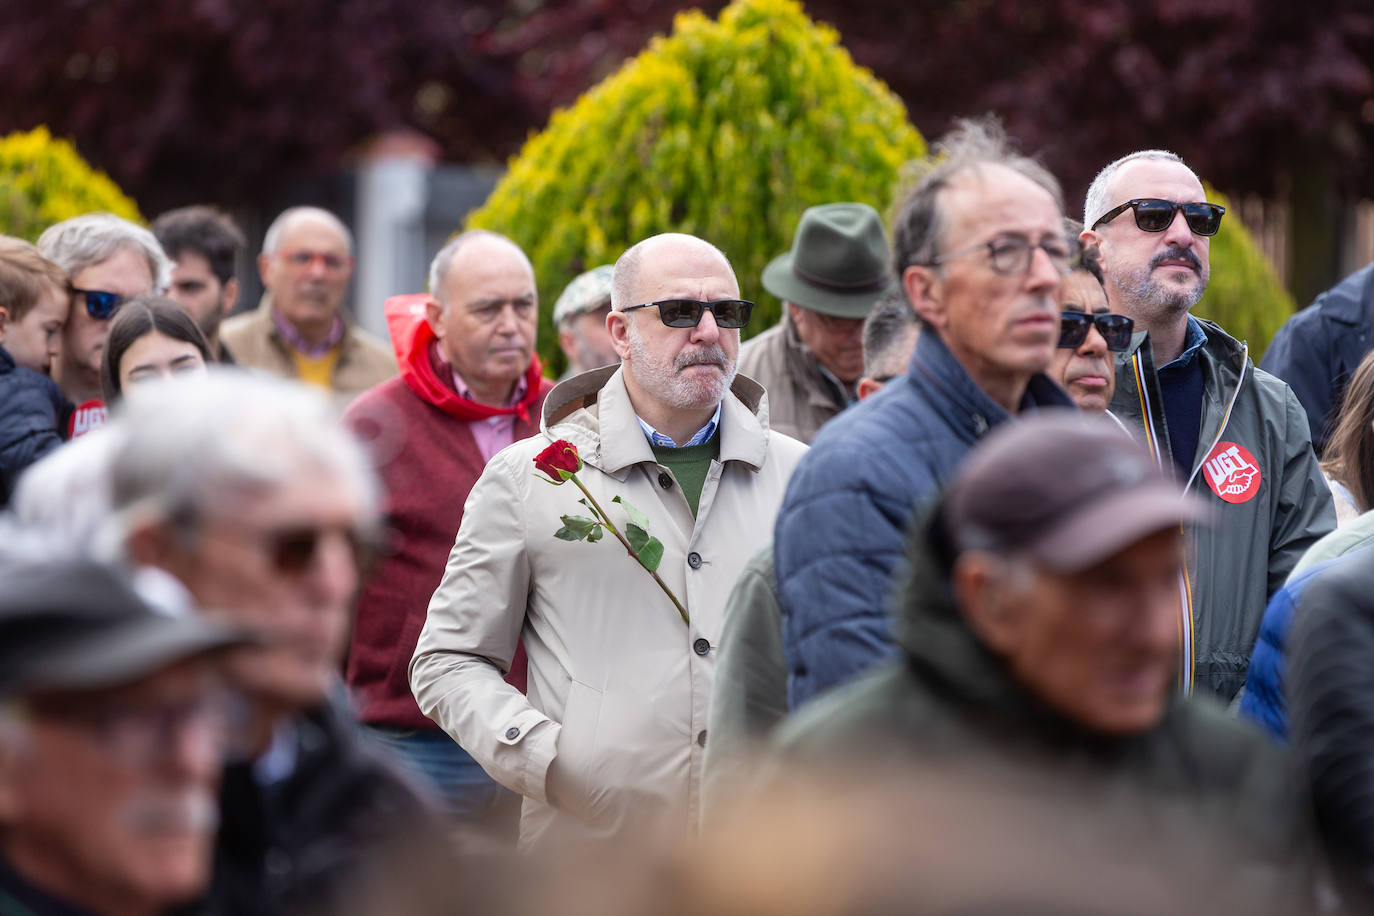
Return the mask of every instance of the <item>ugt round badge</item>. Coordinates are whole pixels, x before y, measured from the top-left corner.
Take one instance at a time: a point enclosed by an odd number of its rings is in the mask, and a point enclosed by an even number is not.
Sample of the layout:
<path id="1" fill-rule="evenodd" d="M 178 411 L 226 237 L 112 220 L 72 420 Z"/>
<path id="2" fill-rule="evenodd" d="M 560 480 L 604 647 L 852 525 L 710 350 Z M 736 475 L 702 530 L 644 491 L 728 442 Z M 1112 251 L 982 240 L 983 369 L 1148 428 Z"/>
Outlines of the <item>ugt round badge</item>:
<path id="1" fill-rule="evenodd" d="M 1227 441 L 1219 441 L 1204 461 L 1202 472 L 1207 484 L 1218 497 L 1227 502 L 1235 504 L 1247 502 L 1255 496 L 1259 489 L 1262 479 L 1261 471 L 1253 455 L 1241 445 Z"/>

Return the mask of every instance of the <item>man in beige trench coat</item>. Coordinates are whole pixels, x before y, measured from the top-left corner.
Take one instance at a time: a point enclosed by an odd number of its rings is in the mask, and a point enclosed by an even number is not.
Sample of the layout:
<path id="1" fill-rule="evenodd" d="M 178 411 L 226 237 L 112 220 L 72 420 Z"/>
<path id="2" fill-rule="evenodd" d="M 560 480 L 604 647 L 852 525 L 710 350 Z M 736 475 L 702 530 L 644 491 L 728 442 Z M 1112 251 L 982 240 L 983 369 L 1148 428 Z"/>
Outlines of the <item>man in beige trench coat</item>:
<path id="1" fill-rule="evenodd" d="M 450 733 L 499 781 L 524 796 L 520 843 L 525 846 L 557 837 L 610 837 L 634 826 L 682 835 L 696 826 L 711 684 L 725 600 L 747 557 L 768 538 L 786 483 L 806 446 L 768 428 L 766 399 L 760 385 L 735 373 L 740 330 L 750 310 L 721 251 L 695 237 L 668 233 L 632 246 L 616 263 L 608 327 L 623 364 L 577 375 L 556 387 L 543 406 L 542 433 L 497 453 L 473 489 L 441 585 L 433 596 L 409 674 L 420 708 Z M 658 572 L 691 616 L 688 624 L 648 573 L 609 535 L 597 544 L 555 539 L 562 515 L 587 515 L 574 485 L 551 486 L 535 479 L 534 457 L 560 438 L 575 444 L 585 465 L 577 475 L 622 531 L 627 520 L 617 495 L 648 516 L 648 531 L 665 546 Z M 528 695 L 522 695 L 501 678 L 522 638 L 529 657 Z"/>

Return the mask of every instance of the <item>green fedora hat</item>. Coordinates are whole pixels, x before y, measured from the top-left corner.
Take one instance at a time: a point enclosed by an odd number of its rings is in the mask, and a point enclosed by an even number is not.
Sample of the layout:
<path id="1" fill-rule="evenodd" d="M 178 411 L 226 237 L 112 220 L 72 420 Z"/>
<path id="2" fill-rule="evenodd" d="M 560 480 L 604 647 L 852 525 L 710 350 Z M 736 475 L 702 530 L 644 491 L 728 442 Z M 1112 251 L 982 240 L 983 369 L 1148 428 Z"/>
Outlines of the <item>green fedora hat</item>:
<path id="1" fill-rule="evenodd" d="M 803 213 L 796 230 L 791 250 L 772 260 L 762 272 L 762 282 L 766 290 L 781 299 L 822 314 L 847 318 L 866 318 L 876 301 L 893 285 L 889 265 L 890 250 L 880 216 L 871 206 L 862 203 L 844 202 L 813 206 Z"/>

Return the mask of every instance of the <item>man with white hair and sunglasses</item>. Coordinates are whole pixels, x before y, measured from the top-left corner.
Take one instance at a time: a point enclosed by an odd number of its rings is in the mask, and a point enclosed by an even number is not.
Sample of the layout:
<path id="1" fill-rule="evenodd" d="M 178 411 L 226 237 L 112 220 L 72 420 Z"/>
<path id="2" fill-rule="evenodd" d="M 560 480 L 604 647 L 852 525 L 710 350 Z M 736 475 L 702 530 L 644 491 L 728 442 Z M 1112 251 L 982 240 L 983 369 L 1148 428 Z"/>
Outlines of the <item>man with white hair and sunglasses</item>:
<path id="1" fill-rule="evenodd" d="M 1082 242 L 1099 249 L 1110 310 L 1134 319 L 1136 333 L 1129 347 L 1118 355 L 1112 412 L 1143 436 L 1160 465 L 1174 470 L 1191 491 L 1215 507 L 1215 526 L 1194 531 L 1181 585 L 1181 682 L 1185 693 L 1197 688 L 1229 701 L 1240 691 L 1265 605 L 1310 544 L 1336 526 L 1333 505 L 1312 449 L 1306 414 L 1288 385 L 1253 365 L 1247 347 L 1215 324 L 1189 314 L 1205 293 L 1210 274 L 1209 243 L 1221 228 L 1225 207 L 1209 202 L 1199 178 L 1177 155 L 1160 149 L 1134 152 L 1106 166 L 1092 182 L 1086 197 Z"/>
<path id="2" fill-rule="evenodd" d="M 428 805 L 361 736 L 341 700 L 340 666 L 361 566 L 377 525 L 376 486 L 361 447 L 343 427 L 325 395 L 296 383 L 228 370 L 203 378 L 150 385 L 143 397 L 125 402 L 106 431 L 111 526 L 96 542 L 119 543 L 127 561 L 167 571 L 184 585 L 199 606 L 259 635 L 262 646 L 229 659 L 227 677 L 246 699 L 235 715 L 239 741 L 225 773 L 210 913 L 331 911 L 357 871 L 406 839 L 428 835 Z"/>
<path id="3" fill-rule="evenodd" d="M 129 299 L 163 293 L 170 282 L 172 265 L 152 232 L 129 221 L 107 213 L 87 213 L 56 224 L 44 231 L 36 243 L 41 252 L 66 272 L 73 305 L 64 332 L 61 353 L 52 371 L 65 396 L 77 407 L 69 432 L 79 435 L 102 424 L 105 416 L 100 371 L 104 347 L 114 313 Z"/>

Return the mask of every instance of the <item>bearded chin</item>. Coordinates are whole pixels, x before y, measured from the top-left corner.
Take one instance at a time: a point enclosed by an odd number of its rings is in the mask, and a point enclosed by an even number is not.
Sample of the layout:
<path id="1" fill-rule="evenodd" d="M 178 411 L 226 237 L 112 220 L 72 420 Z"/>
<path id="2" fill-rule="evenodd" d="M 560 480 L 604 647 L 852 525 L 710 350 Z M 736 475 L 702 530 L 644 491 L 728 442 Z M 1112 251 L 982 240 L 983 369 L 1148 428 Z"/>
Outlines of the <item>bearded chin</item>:
<path id="1" fill-rule="evenodd" d="M 1189 287 L 1180 287 L 1164 284 L 1154 278 L 1149 268 L 1131 271 L 1126 283 L 1122 284 L 1122 290 L 1128 300 L 1159 312 L 1187 312 L 1199 302 L 1207 286 L 1208 276 L 1204 273 L 1197 284 Z"/>

